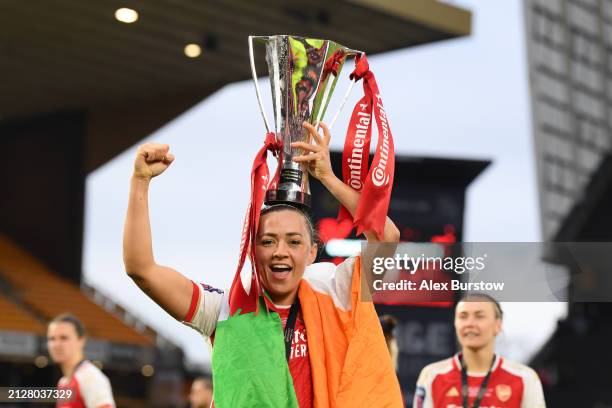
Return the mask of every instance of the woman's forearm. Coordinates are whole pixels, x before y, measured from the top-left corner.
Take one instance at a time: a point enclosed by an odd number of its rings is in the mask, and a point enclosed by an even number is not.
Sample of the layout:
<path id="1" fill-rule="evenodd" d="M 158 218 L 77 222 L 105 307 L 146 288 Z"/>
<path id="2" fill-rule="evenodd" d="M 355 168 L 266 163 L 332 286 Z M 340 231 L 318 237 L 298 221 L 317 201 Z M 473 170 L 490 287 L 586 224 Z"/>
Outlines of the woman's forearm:
<path id="1" fill-rule="evenodd" d="M 314 142 L 315 143 L 303 142 L 292 142 L 291 147 L 300 148 L 304 150 L 304 154 L 293 157 L 293 161 L 297 163 L 308 163 L 310 175 L 320 180 L 327 189 L 349 212 L 354 217 L 359 203 L 360 193 L 345 184 L 335 176 L 332 169 L 329 150 L 329 143 L 331 136 L 329 129 L 324 123 L 320 123 L 320 126 L 323 130 L 324 135 L 322 136 L 318 133 L 314 126 L 304 121 L 303 125 L 304 129 L 308 131 Z M 398 242 L 400 234 L 397 228 L 387 216 L 384 228 L 382 242 Z M 373 231 L 365 231 L 364 234 L 368 241 L 374 242 L 379 241 Z"/>
<path id="2" fill-rule="evenodd" d="M 326 188 L 339 202 L 343 206 L 347 209 L 352 216 L 354 216 L 357 208 L 360 195 L 361 194 L 344 183 L 333 174 L 328 177 L 320 180 Z"/>
<path id="3" fill-rule="evenodd" d="M 350 187 L 344 183 L 334 175 L 333 174 L 321 180 L 322 183 L 330 192 L 349 212 L 353 216 L 355 216 L 360 196 L 360 193 Z M 382 242 L 398 242 L 400 237 L 399 231 L 393 222 L 389 217 L 386 217 Z M 366 236 L 367 240 L 372 242 L 379 241 L 373 231 L 367 231 L 363 233 Z"/>
<path id="4" fill-rule="evenodd" d="M 126 271 L 130 275 L 138 275 L 143 273 L 148 269 L 155 264 L 152 248 L 152 243 L 148 204 L 148 192 L 150 179 L 141 178 L 133 176 L 131 182 L 128 206 L 124 230 L 123 249 L 123 255 Z"/>

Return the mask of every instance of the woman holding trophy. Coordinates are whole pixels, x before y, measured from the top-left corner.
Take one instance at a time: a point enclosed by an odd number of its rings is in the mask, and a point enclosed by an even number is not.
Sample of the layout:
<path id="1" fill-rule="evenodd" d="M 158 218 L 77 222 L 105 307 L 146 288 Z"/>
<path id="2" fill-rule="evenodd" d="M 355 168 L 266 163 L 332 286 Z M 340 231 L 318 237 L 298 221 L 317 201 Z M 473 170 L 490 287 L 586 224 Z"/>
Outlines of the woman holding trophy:
<path id="1" fill-rule="evenodd" d="M 332 170 L 329 152 L 330 130 L 321 122 L 322 134 L 308 121 L 319 123 L 312 114 L 317 109 L 302 98 L 317 98 L 317 92 L 303 91 L 316 73 L 314 68 L 323 66 L 330 58 L 319 58 L 321 62 L 301 64 L 305 74 L 300 77 L 294 72 L 288 79 L 302 93 L 293 102 L 293 115 L 274 133 L 268 132 L 265 145 L 254 164 L 252 178 L 252 196 L 243 233 L 239 266 L 230 290 L 224 290 L 193 282 L 174 269 L 156 263 L 153 255 L 148 206 L 149 182 L 168 168 L 174 159 L 168 145 L 149 143 L 139 147 L 135 162 L 124 234 L 124 261 L 127 273 L 143 291 L 171 315 L 196 330 L 212 342 L 213 402 L 218 407 L 403 407 L 400 389 L 373 303 L 362 298 L 361 256 L 350 258 L 337 266 L 331 263 L 314 263 L 318 249 L 315 229 L 306 209 L 310 198 L 307 184 L 308 174 L 318 179 L 350 215 L 358 217 L 364 210 L 360 193 L 335 176 Z M 382 219 L 374 230 L 361 227 L 368 241 L 398 242 L 400 232 L 386 215 L 387 201 Z M 291 37 L 281 39 L 303 53 L 293 52 L 293 70 L 297 65 L 295 59 L 312 55 L 325 56 L 331 53 L 311 51 L 311 47 L 328 50 L 328 42 Z M 265 158 L 266 150 L 272 150 L 279 155 L 279 169 L 273 181 L 269 183 Z M 251 261 L 251 275 L 241 279 L 242 266 L 247 253 Z M 292 136 L 279 141 L 278 134 Z M 387 155 L 385 163 L 393 162 Z"/>

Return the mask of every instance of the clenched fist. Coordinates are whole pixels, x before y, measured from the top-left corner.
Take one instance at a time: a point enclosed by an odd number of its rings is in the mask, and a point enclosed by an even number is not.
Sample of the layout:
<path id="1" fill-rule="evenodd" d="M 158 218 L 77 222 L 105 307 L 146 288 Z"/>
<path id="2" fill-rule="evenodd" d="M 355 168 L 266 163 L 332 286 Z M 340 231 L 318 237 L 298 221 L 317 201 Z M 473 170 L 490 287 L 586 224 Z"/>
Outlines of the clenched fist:
<path id="1" fill-rule="evenodd" d="M 169 145 L 165 144 L 151 143 L 147 143 L 140 146 L 138 150 L 134 165 L 134 177 L 146 180 L 148 180 L 164 172 L 168 168 L 175 158 L 173 154 L 169 153 Z"/>

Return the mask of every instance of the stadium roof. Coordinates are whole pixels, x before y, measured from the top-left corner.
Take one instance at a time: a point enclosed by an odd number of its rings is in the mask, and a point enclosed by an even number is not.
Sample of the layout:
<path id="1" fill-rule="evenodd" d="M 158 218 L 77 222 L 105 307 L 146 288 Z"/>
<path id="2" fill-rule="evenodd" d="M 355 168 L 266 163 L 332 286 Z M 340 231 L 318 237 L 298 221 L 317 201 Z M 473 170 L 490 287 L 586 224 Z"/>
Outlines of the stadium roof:
<path id="1" fill-rule="evenodd" d="M 262 0 L 198 1 L 162 0 L 156 1 L 118 0 L 98 1 L 46 0 L 42 2 L 18 1 L 0 1 L 0 77 L 4 78 L 0 95 L 0 121 L 31 118 L 41 114 L 70 110 L 84 110 L 89 114 L 87 142 L 86 168 L 91 171 L 227 83 L 250 78 L 246 39 L 248 35 L 288 33 L 329 39 L 372 54 L 468 35 L 471 27 L 471 13 L 455 6 L 432 0 L 363 0 L 341 1 L 312 0 L 306 3 L 290 0 Z M 115 10 L 121 7 L 131 7 L 139 13 L 139 19 L 130 25 L 115 20 Z M 188 58 L 183 52 L 187 43 L 197 43 L 203 48 L 199 58 Z"/>

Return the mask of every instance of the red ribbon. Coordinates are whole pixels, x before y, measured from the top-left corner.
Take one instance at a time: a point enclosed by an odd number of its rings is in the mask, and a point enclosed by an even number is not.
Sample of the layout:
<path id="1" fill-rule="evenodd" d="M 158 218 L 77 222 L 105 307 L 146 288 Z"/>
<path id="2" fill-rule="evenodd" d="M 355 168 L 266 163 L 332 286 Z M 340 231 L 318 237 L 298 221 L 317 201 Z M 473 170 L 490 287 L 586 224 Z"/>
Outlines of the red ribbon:
<path id="1" fill-rule="evenodd" d="M 356 81 L 363 79 L 364 96 L 355 105 L 347 131 L 343 153 L 342 165 L 343 181 L 352 188 L 361 192 L 353 223 L 357 228 L 357 236 L 366 231 L 373 231 L 379 240 L 383 240 L 384 228 L 393 184 L 395 163 L 393 138 L 381 97 L 374 75 L 370 70 L 366 56 L 356 57 L 356 67 L 349 77 Z M 377 148 L 371 165 L 368 170 L 369 151 L 370 147 L 372 119 L 376 121 L 378 129 Z M 339 221 L 345 219 L 352 219 L 351 214 L 342 206 L 338 216 Z"/>
<path id="2" fill-rule="evenodd" d="M 255 252 L 256 238 L 261 210 L 268 188 L 276 183 L 277 174 L 274 180 L 269 181 L 269 171 L 267 163 L 267 152 L 272 151 L 276 156 L 283 148 L 273 132 L 268 132 L 265 138 L 264 145 L 258 152 L 253 162 L 251 177 L 251 197 L 243 225 L 238 266 L 230 290 L 229 298 L 230 312 L 232 316 L 240 309 L 241 314 L 257 311 L 259 304 L 258 300 L 262 291 L 257 270 Z M 249 293 L 245 290 L 240 277 L 246 258 L 247 252 L 250 252 L 251 266 L 251 283 Z"/>
<path id="3" fill-rule="evenodd" d="M 345 53 L 342 49 L 338 49 L 329 57 L 325 63 L 323 71 L 322 81 L 326 80 L 330 73 L 334 75 L 334 76 L 338 76 L 339 71 L 344 61 Z"/>

